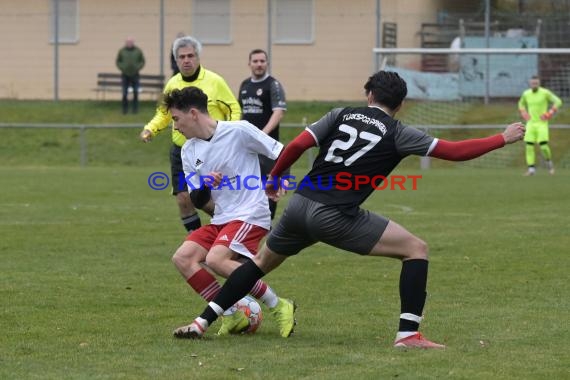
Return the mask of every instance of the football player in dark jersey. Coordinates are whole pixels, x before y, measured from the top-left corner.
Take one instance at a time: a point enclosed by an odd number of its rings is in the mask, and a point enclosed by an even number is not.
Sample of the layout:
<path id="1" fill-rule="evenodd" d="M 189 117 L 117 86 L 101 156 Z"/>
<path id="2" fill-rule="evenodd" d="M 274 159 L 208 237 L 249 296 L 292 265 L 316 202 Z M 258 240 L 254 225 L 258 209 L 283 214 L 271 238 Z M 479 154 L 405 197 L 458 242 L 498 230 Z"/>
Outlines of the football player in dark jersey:
<path id="1" fill-rule="evenodd" d="M 407 94 L 406 82 L 395 72 L 379 71 L 370 77 L 364 86 L 368 101 L 368 107 L 335 109 L 311 125 L 286 147 L 279 157 L 271 173 L 266 191 L 270 197 L 277 191 L 281 174 L 297 160 L 304 151 L 313 146 L 320 146 L 319 153 L 307 177 L 315 185 L 299 187 L 288 203 L 276 227 L 272 229 L 263 248 L 254 259 L 245 263 L 233 272 L 218 295 L 203 312 L 186 330 L 186 338 L 200 338 L 211 323 L 252 288 L 256 281 L 278 266 L 287 258 L 320 241 L 341 249 L 363 255 L 391 257 L 402 261 L 399 283 L 401 307 L 398 331 L 393 346 L 398 347 L 441 348 L 446 346 L 426 340 L 418 331 L 425 303 L 428 267 L 428 247 L 426 243 L 392 220 L 360 208 L 361 204 L 380 183 L 371 179 L 387 177 L 403 158 L 412 154 L 456 161 L 470 160 L 491 151 L 523 139 L 525 130 L 522 123 L 511 123 L 503 132 L 486 138 L 472 139 L 454 142 L 432 137 L 423 132 L 403 124 L 394 118 Z M 324 178 L 329 178 L 332 185 L 325 189 L 315 184 Z M 354 178 L 353 186 L 347 186 L 346 178 Z M 295 322 L 291 316 L 291 331 Z"/>
<path id="2" fill-rule="evenodd" d="M 243 81 L 240 86 L 238 94 L 238 102 L 242 109 L 242 119 L 248 121 L 279 142 L 279 124 L 285 113 L 287 107 L 285 93 L 283 87 L 279 81 L 268 73 L 268 62 L 267 53 L 261 49 L 255 49 L 250 52 L 248 65 L 251 71 L 251 76 Z M 262 177 L 268 175 L 276 162 L 260 154 L 259 158 Z M 273 221 L 275 215 L 277 203 L 270 199 L 269 206 L 271 213 L 271 218 Z"/>

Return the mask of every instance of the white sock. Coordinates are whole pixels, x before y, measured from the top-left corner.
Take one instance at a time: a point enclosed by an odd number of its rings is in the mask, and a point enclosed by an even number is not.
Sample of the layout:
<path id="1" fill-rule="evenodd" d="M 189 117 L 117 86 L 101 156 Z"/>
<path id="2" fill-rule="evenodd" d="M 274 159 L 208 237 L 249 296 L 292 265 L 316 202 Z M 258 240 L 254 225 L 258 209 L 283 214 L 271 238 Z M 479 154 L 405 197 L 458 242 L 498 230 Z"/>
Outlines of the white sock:
<path id="1" fill-rule="evenodd" d="M 275 292 L 273 291 L 271 287 L 267 286 L 266 292 L 258 299 L 261 301 L 267 306 L 270 308 L 274 308 L 278 303 L 279 299 Z"/>
<path id="2" fill-rule="evenodd" d="M 204 318 L 198 317 L 193 321 L 199 324 L 204 330 L 208 328 L 209 326 L 208 322 Z"/>
<path id="3" fill-rule="evenodd" d="M 396 336 L 396 341 L 406 338 L 413 335 L 417 334 L 417 331 L 406 331 L 402 332 L 398 332 Z"/>

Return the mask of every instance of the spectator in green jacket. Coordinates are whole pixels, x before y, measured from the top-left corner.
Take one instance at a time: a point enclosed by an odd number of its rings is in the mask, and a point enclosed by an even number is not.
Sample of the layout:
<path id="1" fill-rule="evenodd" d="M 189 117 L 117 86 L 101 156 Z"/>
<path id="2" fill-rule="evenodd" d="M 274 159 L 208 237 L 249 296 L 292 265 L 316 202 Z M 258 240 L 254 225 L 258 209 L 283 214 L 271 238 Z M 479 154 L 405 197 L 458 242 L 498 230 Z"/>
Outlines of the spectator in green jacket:
<path id="1" fill-rule="evenodd" d="M 132 88 L 133 96 L 132 113 L 138 113 L 138 95 L 140 82 L 139 77 L 140 70 L 144 67 L 145 63 L 144 55 L 141 49 L 135 45 L 133 37 L 128 37 L 126 40 L 125 46 L 120 49 L 117 55 L 116 61 L 116 65 L 121 72 L 122 90 L 122 110 L 125 115 L 128 111 L 128 94 L 129 88 Z"/>

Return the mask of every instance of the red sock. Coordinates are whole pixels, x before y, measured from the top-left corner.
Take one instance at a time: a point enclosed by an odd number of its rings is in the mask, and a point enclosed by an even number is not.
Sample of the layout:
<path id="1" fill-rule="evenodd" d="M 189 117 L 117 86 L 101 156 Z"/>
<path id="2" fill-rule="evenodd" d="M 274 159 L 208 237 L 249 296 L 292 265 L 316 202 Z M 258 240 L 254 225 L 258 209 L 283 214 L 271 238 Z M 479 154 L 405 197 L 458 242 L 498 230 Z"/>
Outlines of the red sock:
<path id="1" fill-rule="evenodd" d="M 203 298 L 208 302 L 213 300 L 220 291 L 221 287 L 214 276 L 206 270 L 207 269 L 202 268 L 187 279 L 187 283 Z"/>
<path id="2" fill-rule="evenodd" d="M 254 298 L 259 299 L 264 295 L 267 289 L 268 285 L 261 280 L 258 280 L 250 292 L 250 293 Z"/>

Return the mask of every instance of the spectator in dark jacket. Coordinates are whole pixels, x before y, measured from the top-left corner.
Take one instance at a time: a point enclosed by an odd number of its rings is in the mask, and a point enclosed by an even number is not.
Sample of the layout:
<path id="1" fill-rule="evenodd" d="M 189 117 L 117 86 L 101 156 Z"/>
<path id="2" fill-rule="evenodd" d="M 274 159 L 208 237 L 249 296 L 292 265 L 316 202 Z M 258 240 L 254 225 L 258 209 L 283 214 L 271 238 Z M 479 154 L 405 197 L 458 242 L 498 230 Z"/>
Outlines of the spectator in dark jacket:
<path id="1" fill-rule="evenodd" d="M 128 111 L 128 94 L 129 88 L 132 88 L 133 96 L 132 113 L 138 113 L 138 95 L 140 82 L 139 75 L 140 70 L 144 67 L 145 63 L 144 55 L 141 49 L 135 45 L 133 37 L 128 37 L 124 47 L 119 50 L 116 60 L 116 66 L 121 71 L 122 87 L 122 110 L 125 115 Z"/>

